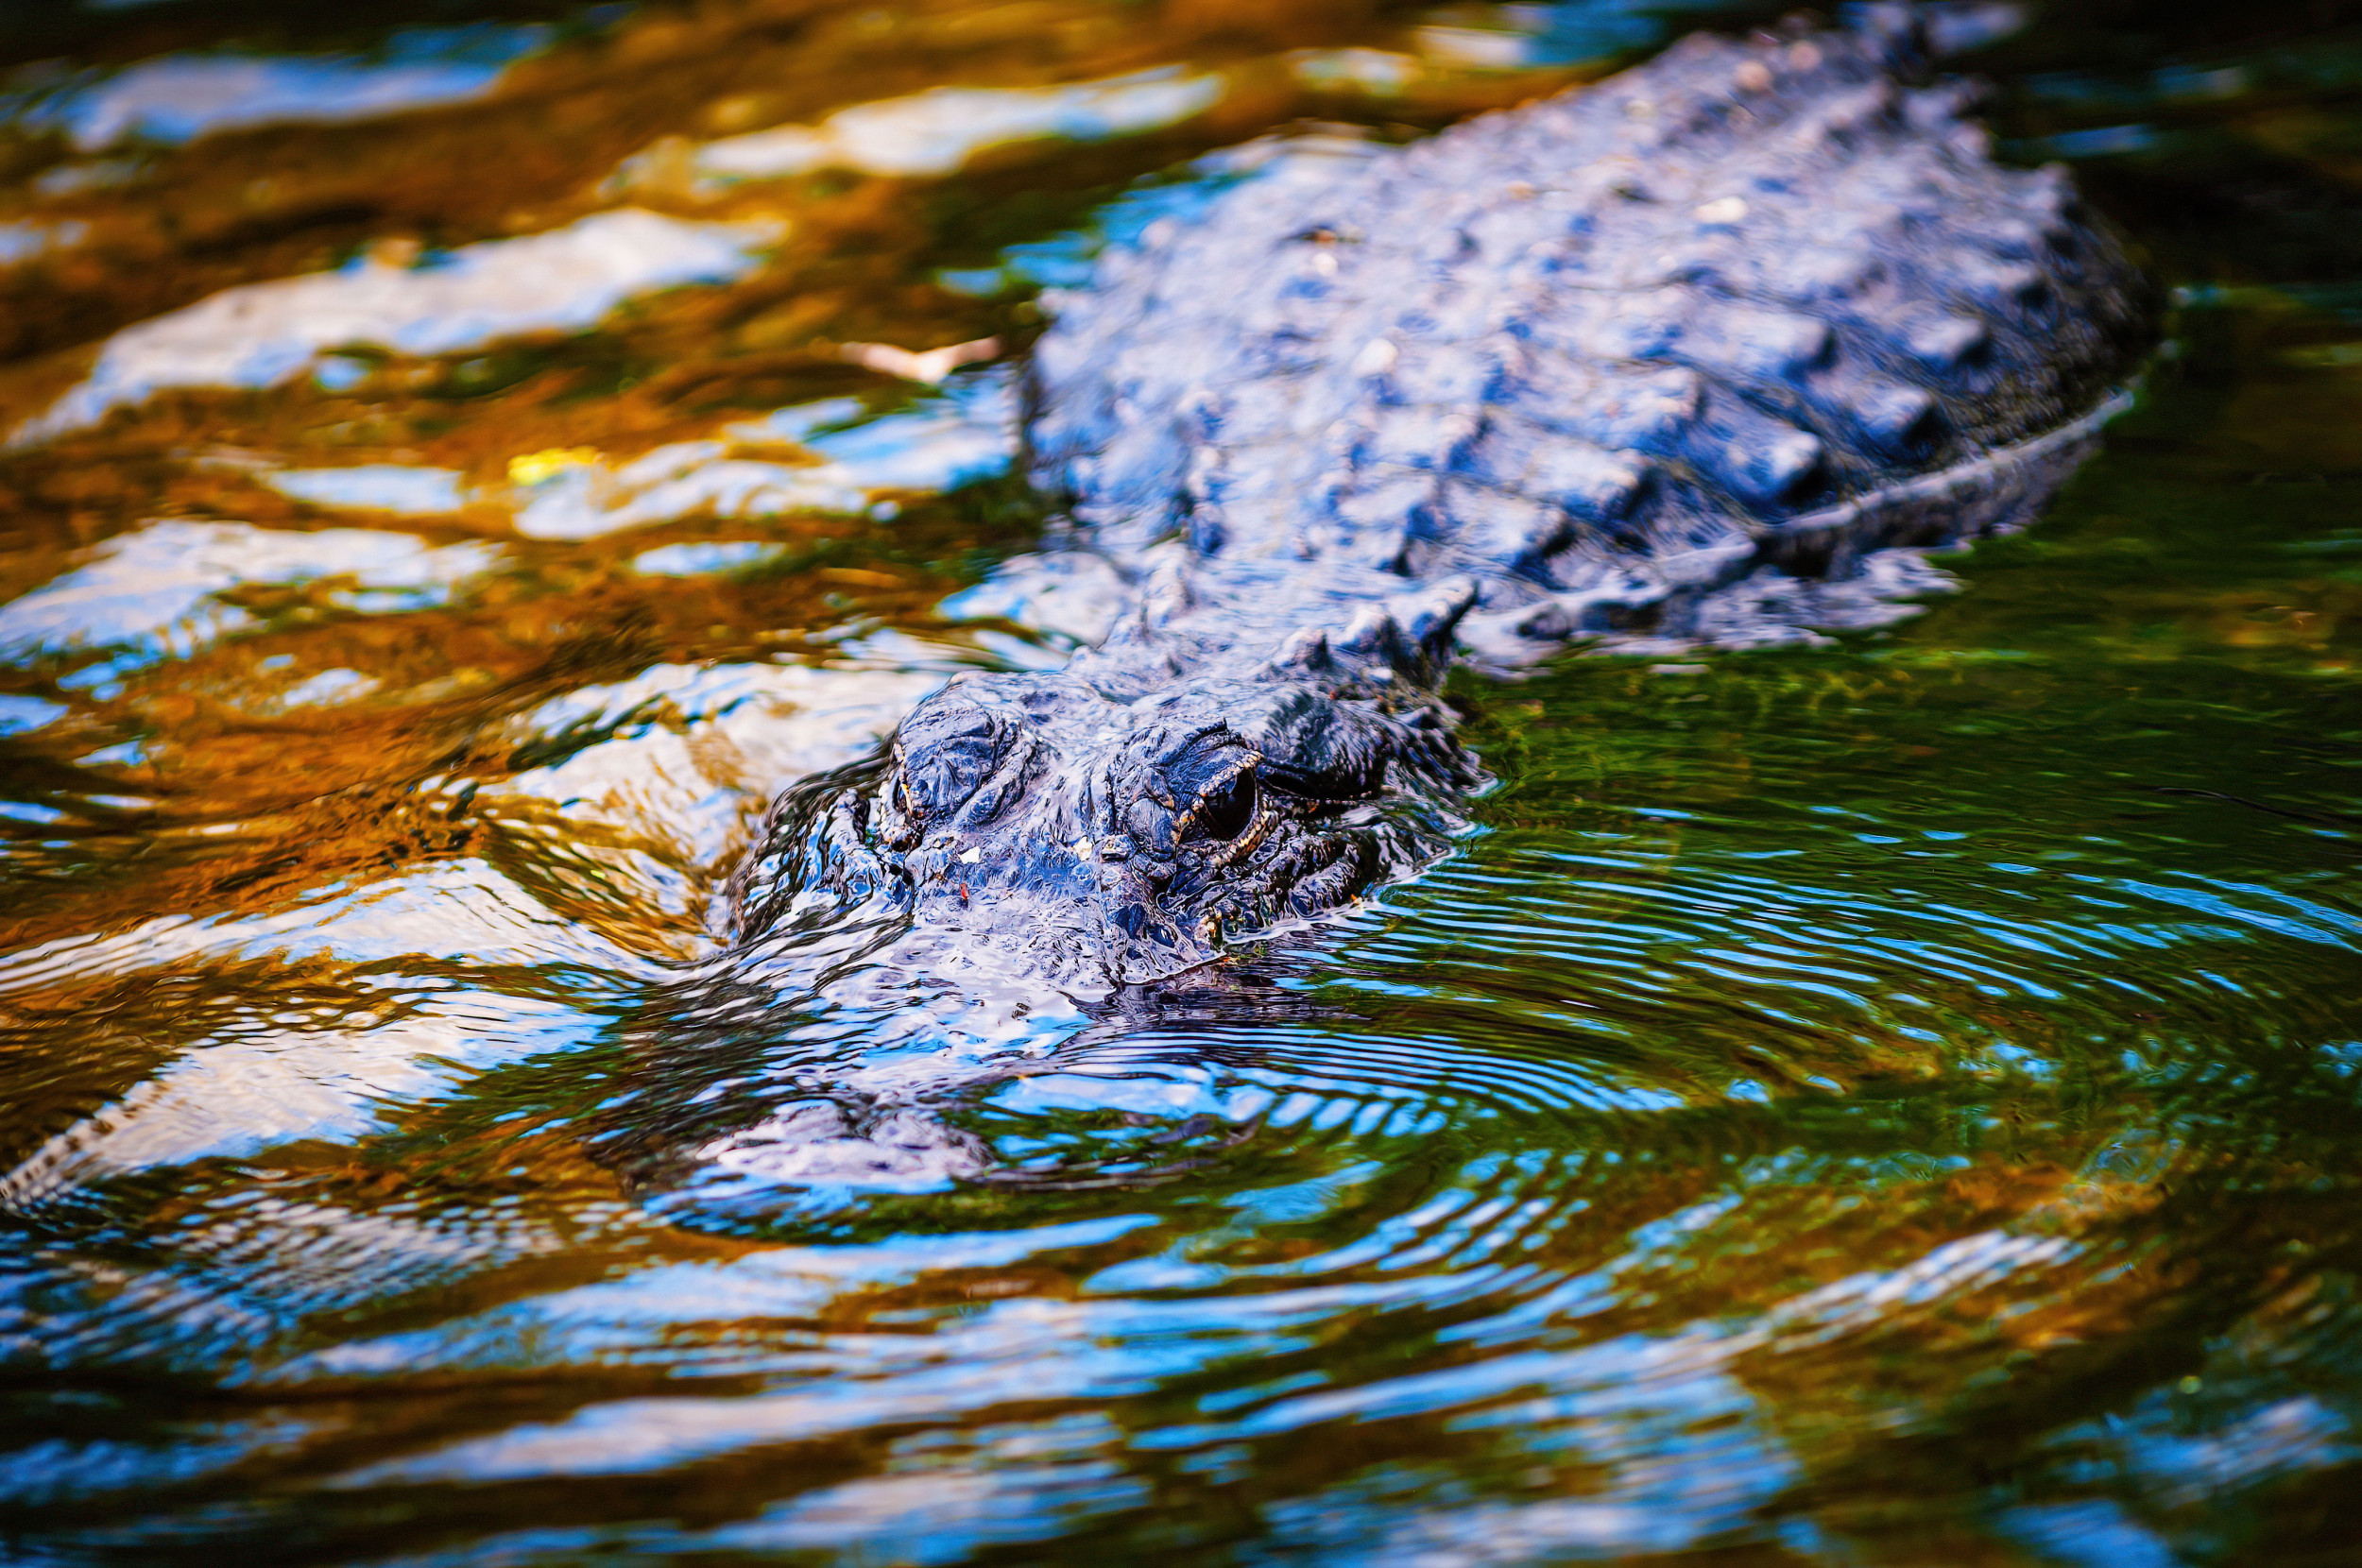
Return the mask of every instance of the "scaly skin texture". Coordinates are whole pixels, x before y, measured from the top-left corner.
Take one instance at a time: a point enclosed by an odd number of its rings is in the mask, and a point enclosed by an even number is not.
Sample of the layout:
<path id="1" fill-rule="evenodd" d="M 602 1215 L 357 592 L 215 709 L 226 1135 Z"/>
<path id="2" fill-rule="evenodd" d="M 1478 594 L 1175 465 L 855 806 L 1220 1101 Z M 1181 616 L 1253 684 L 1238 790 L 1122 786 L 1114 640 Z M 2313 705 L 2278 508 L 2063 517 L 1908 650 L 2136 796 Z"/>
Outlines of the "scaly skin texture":
<path id="1" fill-rule="evenodd" d="M 734 933 L 747 942 L 816 904 L 871 903 L 907 914 L 919 953 L 994 953 L 1075 993 L 1158 979 L 1215 958 L 1224 936 L 1315 917 L 1443 854 L 1479 772 L 1434 691 L 1452 658 L 1527 663 L 1579 635 L 1631 648 L 1780 643 L 1903 614 L 1890 601 L 1933 577 L 1916 551 L 2022 524 L 2081 459 L 2151 336 L 2148 289 L 2059 170 L 1996 166 L 1960 82 L 1927 81 L 1908 12 L 1893 7 L 1856 32 L 1690 40 L 1619 77 L 1322 174 L 1271 177 L 1229 195 L 1203 220 L 1106 256 L 1090 289 L 1060 295 L 1033 365 L 1032 474 L 1136 587 L 1116 631 L 1056 675 L 967 675 L 923 704 L 899 729 L 881 772 L 791 793 L 734 885 Z"/>

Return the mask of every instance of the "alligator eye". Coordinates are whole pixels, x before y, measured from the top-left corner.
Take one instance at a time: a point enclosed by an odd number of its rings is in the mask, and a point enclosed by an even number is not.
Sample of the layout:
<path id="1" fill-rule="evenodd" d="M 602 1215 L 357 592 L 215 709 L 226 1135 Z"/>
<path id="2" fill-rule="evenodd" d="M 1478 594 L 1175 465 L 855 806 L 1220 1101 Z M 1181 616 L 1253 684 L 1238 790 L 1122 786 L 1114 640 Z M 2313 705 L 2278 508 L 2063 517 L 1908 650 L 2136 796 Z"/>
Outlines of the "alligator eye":
<path id="1" fill-rule="evenodd" d="M 1258 803 L 1258 789 L 1254 768 L 1241 766 L 1209 785 L 1190 807 L 1185 839 L 1236 840 L 1255 820 Z"/>

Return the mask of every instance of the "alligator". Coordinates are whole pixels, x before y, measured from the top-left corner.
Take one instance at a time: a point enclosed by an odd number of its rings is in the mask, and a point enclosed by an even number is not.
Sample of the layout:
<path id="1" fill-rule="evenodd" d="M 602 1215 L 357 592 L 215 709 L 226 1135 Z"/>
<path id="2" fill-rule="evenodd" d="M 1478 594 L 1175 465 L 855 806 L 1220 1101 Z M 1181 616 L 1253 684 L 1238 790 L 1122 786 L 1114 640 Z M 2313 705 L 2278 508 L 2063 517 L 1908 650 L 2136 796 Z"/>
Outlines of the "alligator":
<path id="1" fill-rule="evenodd" d="M 1233 938 L 1311 923 L 1447 852 L 1461 804 L 1484 779 L 1438 689 L 1456 658 L 1500 670 L 1531 663 L 1576 639 L 1624 650 L 1789 642 L 1908 614 L 1895 600 L 1942 580 L 1924 553 L 2025 524 L 2090 450 L 2153 338 L 2152 292 L 2060 165 L 2020 171 L 1995 162 L 1971 82 L 1935 76 L 1913 7 L 1866 7 L 1849 29 L 1691 37 L 1634 70 L 1324 174 L 1246 182 L 1188 226 L 1166 220 L 1102 258 L 1088 287 L 1053 293 L 1028 370 L 1030 477 L 1064 512 L 1070 541 L 1118 562 L 1134 585 L 1115 631 L 1054 673 L 973 673 L 954 679 L 902 722 L 880 767 L 783 794 L 728 890 L 728 935 L 741 945 L 830 906 L 899 911 L 923 964 L 990 952 L 1074 995 L 1138 985 L 1210 963 Z"/>
<path id="2" fill-rule="evenodd" d="M 1053 1054 L 1163 1004 L 1187 1008 L 1222 990 L 1244 936 L 1287 940 L 1448 854 L 1485 772 L 1459 739 L 1441 684 L 1455 662 L 1514 673 L 1578 640 L 1609 652 L 1779 645 L 1910 614 L 1901 600 L 1949 581 L 1925 554 L 2028 523 L 2093 448 L 2154 340 L 2155 294 L 2062 170 L 1996 163 L 1969 82 L 1934 74 L 1917 9 L 1864 7 L 1850 28 L 1692 37 L 1623 75 L 1336 168 L 1275 173 L 1225 193 L 1193 224 L 1163 221 L 1102 258 L 1087 287 L 1053 292 L 1026 371 L 1028 474 L 1062 516 L 1060 546 L 1112 561 L 1128 586 L 1113 631 L 1054 673 L 967 673 L 919 704 L 872 761 L 792 787 L 775 804 L 719 906 L 734 973 L 824 972 L 806 998 L 890 1016 L 931 987 L 998 998 L 1001 1031 L 953 1029 L 919 1054 L 825 1048 L 791 1075 L 807 1093 L 694 1151 L 695 1162 L 793 1186 L 904 1186 L 1018 1178 L 938 1112 L 977 1084 L 1036 1069 L 1005 1050 L 1007 1019 L 1057 996 L 1104 1018 Z"/>

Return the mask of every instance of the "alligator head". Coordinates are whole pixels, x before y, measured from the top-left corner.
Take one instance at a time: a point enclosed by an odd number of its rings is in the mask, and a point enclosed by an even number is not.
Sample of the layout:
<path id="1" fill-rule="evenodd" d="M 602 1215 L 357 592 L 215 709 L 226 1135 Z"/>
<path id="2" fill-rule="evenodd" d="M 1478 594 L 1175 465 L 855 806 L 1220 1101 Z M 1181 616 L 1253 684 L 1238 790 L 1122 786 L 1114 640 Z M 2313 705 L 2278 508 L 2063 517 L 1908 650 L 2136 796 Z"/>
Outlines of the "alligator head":
<path id="1" fill-rule="evenodd" d="M 733 937 L 752 941 L 789 909 L 887 900 L 957 949 L 1089 990 L 1156 980 L 1214 959 L 1224 937 L 1313 918 L 1437 859 L 1458 823 L 1449 809 L 1480 776 L 1432 701 L 1347 694 L 1288 679 L 1197 681 L 1126 702 L 1073 673 L 961 676 L 916 708 L 867 778 L 837 778 L 784 796 L 764 837 L 766 852 L 747 863 L 734 890 Z"/>

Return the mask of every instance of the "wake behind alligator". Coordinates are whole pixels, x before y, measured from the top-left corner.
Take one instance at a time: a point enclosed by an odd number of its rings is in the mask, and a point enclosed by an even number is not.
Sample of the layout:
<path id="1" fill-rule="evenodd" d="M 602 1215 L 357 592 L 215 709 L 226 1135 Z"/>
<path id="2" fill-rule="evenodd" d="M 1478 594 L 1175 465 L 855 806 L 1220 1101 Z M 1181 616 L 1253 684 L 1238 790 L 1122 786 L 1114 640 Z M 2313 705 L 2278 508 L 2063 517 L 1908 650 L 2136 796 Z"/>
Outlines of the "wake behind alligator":
<path id="1" fill-rule="evenodd" d="M 1967 83 L 1930 77 L 1914 14 L 1889 6 L 1851 31 L 1692 39 L 1607 83 L 1481 119 L 1334 176 L 1264 179 L 1102 261 L 1091 288 L 1057 295 L 1031 367 L 1031 474 L 1070 517 L 1071 548 L 1103 554 L 1135 585 L 1114 633 L 1056 673 L 963 675 L 911 713 L 880 765 L 804 785 L 782 797 L 731 886 L 727 928 L 743 972 L 849 928 L 866 932 L 864 964 L 952 987 L 1096 999 L 1209 965 L 1234 939 L 1311 922 L 1444 856 L 1481 774 L 1438 689 L 1457 657 L 1495 670 L 1533 662 L 1578 638 L 1634 651 L 1776 644 L 1896 618 L 1896 598 L 1940 582 L 1923 553 L 2024 524 L 2089 452 L 2152 332 L 2146 285 L 2058 168 L 2014 171 L 1994 162 Z M 910 1107 L 958 1084 L 933 1068 L 895 1088 L 838 1089 L 715 1150 L 790 1179 L 976 1173 L 988 1158 Z"/>

